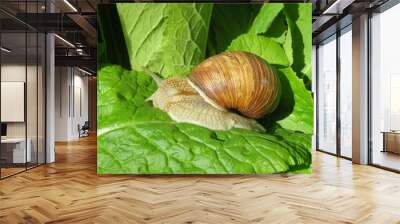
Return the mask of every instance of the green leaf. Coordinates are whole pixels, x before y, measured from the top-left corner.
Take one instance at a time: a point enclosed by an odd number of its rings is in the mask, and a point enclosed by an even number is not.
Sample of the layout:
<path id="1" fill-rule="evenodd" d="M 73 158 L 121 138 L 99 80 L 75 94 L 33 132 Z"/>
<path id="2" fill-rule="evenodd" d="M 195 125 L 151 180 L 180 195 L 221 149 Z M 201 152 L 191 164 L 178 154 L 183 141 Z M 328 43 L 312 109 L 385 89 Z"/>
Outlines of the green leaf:
<path id="1" fill-rule="evenodd" d="M 196 125 L 184 123 L 177 123 L 171 120 L 167 114 L 153 107 L 150 102 L 145 101 L 156 89 L 155 83 L 148 77 L 140 72 L 128 71 L 118 66 L 108 66 L 100 70 L 98 74 L 98 156 L 98 173 L 103 174 L 172 174 L 251 174 L 258 173 L 262 174 L 282 172 L 293 172 L 311 167 L 311 154 L 309 150 L 311 146 L 311 135 L 292 131 L 277 127 L 266 133 L 262 133 L 241 129 L 233 129 L 229 131 L 213 131 Z"/>
<path id="2" fill-rule="evenodd" d="M 290 68 L 282 68 L 282 67 L 277 70 L 281 82 L 282 88 L 280 103 L 274 112 L 262 121 L 265 125 L 275 121 L 285 129 L 300 131 L 309 134 L 313 133 L 313 101 L 311 92 L 307 90 L 301 78 L 297 77 L 295 72 Z M 277 43 L 269 38 L 263 36 L 251 34 L 245 34 L 234 40 L 228 50 L 239 50 L 253 53 L 265 59 L 268 63 L 273 65 L 288 66 L 286 56 L 280 44 Z"/>
<path id="3" fill-rule="evenodd" d="M 141 115 L 145 115 L 149 113 L 155 113 L 153 115 L 159 120 L 168 120 L 167 116 L 159 111 L 154 111 L 151 102 L 146 102 L 145 99 L 157 88 L 154 82 L 147 76 L 140 73 L 132 72 L 125 70 L 118 66 L 108 66 L 101 69 L 102 74 L 99 78 L 98 85 L 98 95 L 97 106 L 98 116 L 97 120 L 99 126 L 109 126 L 123 124 L 130 122 L 137 117 L 138 113 Z M 141 117 L 141 121 L 145 121 L 146 116 Z"/>
<path id="4" fill-rule="evenodd" d="M 187 73 L 204 59 L 210 21 L 212 10 L 212 4 L 166 3 L 155 4 L 149 3 L 137 3 L 133 4 L 125 3 L 118 3 L 117 7 L 129 55 L 132 68 L 140 71 L 142 67 L 146 67 L 164 77 L 169 77 L 177 75 L 183 75 Z"/>
<path id="5" fill-rule="evenodd" d="M 213 8 L 212 19 L 211 17 L 209 37 L 207 48 L 208 53 L 206 54 L 209 56 L 220 53 L 225 51 L 229 45 L 235 38 L 244 33 L 247 33 L 251 26 L 253 22 L 255 16 L 257 16 L 259 9 L 260 11 L 261 4 L 215 4 Z"/>
<path id="6" fill-rule="evenodd" d="M 274 41 L 270 38 L 259 35 L 251 34 L 243 34 L 234 40 L 228 48 L 228 51 L 245 51 L 253 53 L 265 59 L 269 64 L 282 66 L 284 67 L 289 65 L 289 63 L 284 50 L 281 45 Z"/>
<path id="7" fill-rule="evenodd" d="M 300 131 L 304 133 L 311 134 L 313 133 L 313 99 L 310 91 L 307 90 L 304 84 L 302 79 L 297 77 L 293 70 L 290 68 L 283 68 L 277 70 L 280 78 L 282 89 L 280 103 L 277 108 L 272 114 L 270 119 L 275 121 L 283 128 L 296 131 Z"/>
<path id="8" fill-rule="evenodd" d="M 288 33 L 284 44 L 284 48 L 288 57 L 290 63 L 294 71 L 300 76 L 305 75 L 311 80 L 311 73 L 307 71 L 309 71 L 312 65 L 311 59 L 312 55 L 312 7 L 311 3 L 305 3 L 301 4 L 285 4 L 284 11 L 286 19 L 288 26 Z"/>
<path id="9" fill-rule="evenodd" d="M 265 3 L 267 4 L 263 4 L 262 8 L 261 8 L 259 13 L 255 19 L 254 20 L 250 30 L 249 29 L 249 33 L 258 34 L 260 34 L 266 32 L 271 26 L 271 25 L 280 12 L 282 11 L 284 4 L 280 3 Z"/>

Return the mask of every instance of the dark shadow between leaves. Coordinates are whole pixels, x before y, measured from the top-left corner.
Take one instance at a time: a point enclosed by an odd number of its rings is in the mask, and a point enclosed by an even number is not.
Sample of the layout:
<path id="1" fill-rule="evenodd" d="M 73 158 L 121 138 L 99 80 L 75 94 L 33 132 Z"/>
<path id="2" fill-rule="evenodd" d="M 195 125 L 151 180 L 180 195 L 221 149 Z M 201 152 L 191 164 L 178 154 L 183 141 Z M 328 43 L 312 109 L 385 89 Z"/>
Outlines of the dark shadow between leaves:
<path id="1" fill-rule="evenodd" d="M 262 35 L 271 38 L 280 39 L 284 37 L 285 33 L 286 31 L 287 33 L 287 25 L 284 13 L 282 12 L 280 12 L 277 17 L 272 23 L 269 29 L 264 33 L 260 35 Z M 282 42 L 276 41 L 279 42 L 281 45 L 284 40 L 283 38 Z"/>
<path id="2" fill-rule="evenodd" d="M 235 39 L 242 34 L 247 33 L 253 21 L 261 7 L 261 4 L 214 4 L 213 11 L 210 23 L 210 27 L 208 37 L 208 42 L 206 52 L 206 57 L 208 57 L 225 51 L 234 39 Z"/>
<path id="3" fill-rule="evenodd" d="M 102 50 L 98 56 L 98 67 L 99 69 L 104 66 L 110 64 L 119 65 L 128 70 L 132 69 L 131 68 L 129 58 L 128 51 L 126 47 L 123 33 L 117 9 L 115 4 L 100 4 L 98 7 L 97 23 L 98 37 L 98 47 Z"/>
<path id="4" fill-rule="evenodd" d="M 298 26 L 294 23 L 299 19 L 299 5 L 297 4 L 288 4 L 284 7 L 287 12 L 289 19 L 293 22 L 293 26 L 291 26 L 292 39 L 293 59 L 293 63 L 292 67 L 293 69 L 296 73 L 299 78 L 303 78 L 304 74 L 300 72 L 303 68 L 305 65 L 305 55 L 303 51 L 304 49 L 303 37 Z"/>
<path id="5" fill-rule="evenodd" d="M 259 121 L 262 125 L 268 129 L 271 129 L 276 121 L 282 120 L 291 114 L 293 110 L 295 102 L 294 101 L 294 94 L 289 82 L 289 81 L 285 75 L 285 74 L 278 70 L 275 70 L 279 78 L 281 86 L 281 94 L 279 103 L 276 109 L 270 114 L 265 115 L 263 118 L 259 119 Z"/>

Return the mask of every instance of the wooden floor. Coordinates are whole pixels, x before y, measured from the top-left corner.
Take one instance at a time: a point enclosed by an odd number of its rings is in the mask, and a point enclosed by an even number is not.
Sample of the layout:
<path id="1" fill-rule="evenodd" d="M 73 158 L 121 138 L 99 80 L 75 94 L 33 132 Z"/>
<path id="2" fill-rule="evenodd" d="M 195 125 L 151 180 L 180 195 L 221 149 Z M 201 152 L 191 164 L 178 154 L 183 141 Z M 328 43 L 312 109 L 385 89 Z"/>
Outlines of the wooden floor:
<path id="1" fill-rule="evenodd" d="M 1 178 L 4 178 L 9 176 L 14 175 L 18 173 L 26 171 L 26 169 L 31 169 L 37 166 L 37 164 L 32 164 L 27 163 L 27 167 L 25 167 L 25 164 L 20 165 L 19 163 L 18 167 L 2 167 L 1 170 Z"/>
<path id="2" fill-rule="evenodd" d="M 21 168 L 3 168 L 5 167 L 1 168 L 1 176 L 2 178 L 5 177 L 21 172 L 26 170 L 25 167 Z"/>
<path id="3" fill-rule="evenodd" d="M 274 175 L 244 176 L 131 176 L 127 175 L 113 176 L 97 176 L 96 171 L 96 145 L 95 138 L 86 138 L 85 140 L 57 145 L 57 163 L 40 167 L 0 181 L 0 223 L 174 223 L 380 223 L 400 223 L 400 175 L 368 166 L 353 165 L 348 161 L 321 153 L 314 153 L 314 173 L 310 175 L 292 175 L 288 176 Z"/>
<path id="4" fill-rule="evenodd" d="M 373 156 L 373 160 L 374 164 L 380 165 L 382 166 L 392 168 L 390 169 L 400 170 L 400 154 L 397 154 L 389 152 L 382 152 L 378 150 L 375 150 Z"/>

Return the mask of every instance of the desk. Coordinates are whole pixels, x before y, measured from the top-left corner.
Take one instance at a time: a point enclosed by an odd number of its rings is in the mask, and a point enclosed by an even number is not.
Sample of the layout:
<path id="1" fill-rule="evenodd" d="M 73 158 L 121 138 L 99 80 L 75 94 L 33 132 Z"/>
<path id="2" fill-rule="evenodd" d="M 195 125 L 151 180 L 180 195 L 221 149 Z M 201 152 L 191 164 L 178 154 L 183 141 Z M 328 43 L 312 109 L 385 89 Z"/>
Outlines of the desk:
<path id="1" fill-rule="evenodd" d="M 26 138 L 27 142 L 26 153 L 25 150 L 25 138 L 4 138 L 6 139 L 1 139 L 2 155 L 2 157 L 9 163 L 22 163 L 31 162 L 31 148 L 32 142 L 30 138 Z M 4 158 L 3 154 L 6 154 Z"/>
<path id="2" fill-rule="evenodd" d="M 381 132 L 383 133 L 383 151 L 381 152 L 390 152 L 400 154 L 400 131 L 389 131 L 385 132 Z"/>

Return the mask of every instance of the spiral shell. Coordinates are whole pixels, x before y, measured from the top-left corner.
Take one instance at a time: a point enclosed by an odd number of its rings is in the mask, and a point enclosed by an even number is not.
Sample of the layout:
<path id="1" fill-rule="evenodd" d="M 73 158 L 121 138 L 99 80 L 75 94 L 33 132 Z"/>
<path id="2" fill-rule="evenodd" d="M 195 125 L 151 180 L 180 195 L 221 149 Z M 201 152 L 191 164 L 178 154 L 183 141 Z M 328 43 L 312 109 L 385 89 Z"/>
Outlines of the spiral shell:
<path id="1" fill-rule="evenodd" d="M 238 51 L 236 52 L 228 52 L 213 56 L 207 59 L 194 68 L 189 78 L 189 82 L 201 95 L 205 97 L 208 102 L 215 106 L 229 110 L 237 111 L 244 116 L 255 119 L 263 117 L 264 115 L 272 112 L 277 106 L 279 102 L 280 92 L 280 85 L 279 78 L 269 64 L 258 56 L 251 53 Z"/>

